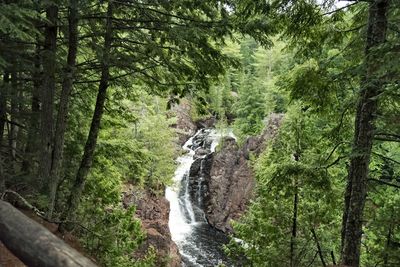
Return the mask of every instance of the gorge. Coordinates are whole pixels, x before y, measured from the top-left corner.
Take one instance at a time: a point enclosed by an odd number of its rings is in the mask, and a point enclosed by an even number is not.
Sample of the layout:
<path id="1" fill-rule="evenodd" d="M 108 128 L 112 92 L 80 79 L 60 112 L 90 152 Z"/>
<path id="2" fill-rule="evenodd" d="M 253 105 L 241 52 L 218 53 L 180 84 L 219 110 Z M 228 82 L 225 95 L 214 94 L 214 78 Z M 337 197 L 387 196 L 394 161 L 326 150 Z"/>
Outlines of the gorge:
<path id="1" fill-rule="evenodd" d="M 279 114 L 272 114 L 266 122 L 266 129 L 261 136 L 248 138 L 242 147 L 238 145 L 235 137 L 230 129 L 202 128 L 189 138 L 181 148 L 185 151 L 177 160 L 178 166 L 175 172 L 174 185 L 166 189 L 166 198 L 170 203 L 169 226 L 172 239 L 177 245 L 182 258 L 182 266 L 217 266 L 222 263 L 228 266 L 236 266 L 229 261 L 222 248 L 229 240 L 227 235 L 233 233 L 231 221 L 239 219 L 245 212 L 253 193 L 255 186 L 255 180 L 249 162 L 250 154 L 258 155 L 265 147 L 265 143 L 276 135 L 283 116 Z M 191 123 L 183 123 L 186 127 Z"/>
<path id="2" fill-rule="evenodd" d="M 231 265 L 222 250 L 222 245 L 227 243 L 228 239 L 226 235 L 210 226 L 207 221 L 204 211 L 204 199 L 207 193 L 207 182 L 203 176 L 199 176 L 197 180 L 192 179 L 193 167 L 203 169 L 206 162 L 214 152 L 222 133 L 209 129 L 201 129 L 184 144 L 183 148 L 187 153 L 179 157 L 177 160 L 179 164 L 174 176 L 174 186 L 166 189 L 166 196 L 170 203 L 170 209 L 169 225 L 173 241 L 178 245 L 180 252 L 182 256 L 183 266 L 215 266 L 222 263 Z M 200 162 L 199 166 L 194 163 Z"/>

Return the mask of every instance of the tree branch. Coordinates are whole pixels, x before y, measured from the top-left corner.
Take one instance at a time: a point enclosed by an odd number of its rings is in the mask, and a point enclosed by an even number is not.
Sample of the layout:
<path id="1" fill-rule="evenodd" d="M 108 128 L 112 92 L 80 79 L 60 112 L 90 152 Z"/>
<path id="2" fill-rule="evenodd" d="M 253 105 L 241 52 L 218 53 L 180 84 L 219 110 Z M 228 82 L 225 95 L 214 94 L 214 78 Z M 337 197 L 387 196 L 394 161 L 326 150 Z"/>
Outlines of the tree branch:
<path id="1" fill-rule="evenodd" d="M 373 154 L 387 160 L 391 161 L 395 163 L 400 164 L 400 161 L 395 160 L 391 158 L 375 152 L 372 152 L 372 154 Z"/>
<path id="2" fill-rule="evenodd" d="M 373 181 L 386 185 L 400 189 L 400 185 L 398 185 L 391 183 L 381 180 L 373 178 L 369 178 L 368 180 Z"/>
<path id="3" fill-rule="evenodd" d="M 357 1 L 355 2 L 350 4 L 336 9 L 322 14 L 322 16 L 324 16 L 332 14 L 347 8 L 357 4 L 360 2 Z"/>

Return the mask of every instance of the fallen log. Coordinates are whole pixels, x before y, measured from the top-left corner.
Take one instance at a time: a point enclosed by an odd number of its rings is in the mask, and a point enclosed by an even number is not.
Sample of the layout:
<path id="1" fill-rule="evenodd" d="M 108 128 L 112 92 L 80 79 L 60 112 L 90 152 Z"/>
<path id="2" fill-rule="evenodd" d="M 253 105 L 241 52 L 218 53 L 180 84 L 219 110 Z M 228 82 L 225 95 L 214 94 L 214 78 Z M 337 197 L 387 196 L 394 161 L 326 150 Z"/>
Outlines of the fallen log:
<path id="1" fill-rule="evenodd" d="M 29 218 L 9 203 L 4 201 L 0 200 L 0 240 L 12 253 L 28 266 L 33 267 L 74 267 L 78 266 L 93 267 L 97 267 L 91 260 L 85 257 L 62 240 L 38 223 Z"/>

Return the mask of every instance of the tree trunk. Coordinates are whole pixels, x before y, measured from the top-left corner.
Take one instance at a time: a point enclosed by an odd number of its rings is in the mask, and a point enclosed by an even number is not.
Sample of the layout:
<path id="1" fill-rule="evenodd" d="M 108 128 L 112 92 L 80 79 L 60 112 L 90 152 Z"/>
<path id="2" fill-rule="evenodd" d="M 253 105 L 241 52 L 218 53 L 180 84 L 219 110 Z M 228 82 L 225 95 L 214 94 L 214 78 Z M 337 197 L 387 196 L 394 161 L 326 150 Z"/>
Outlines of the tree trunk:
<path id="1" fill-rule="evenodd" d="M 1 87 L 0 88 L 0 152 L 1 152 L 4 134 L 4 129 L 6 121 L 6 117 L 7 91 L 6 89 L 8 85 L 9 79 L 9 73 L 5 72 L 3 75 L 3 83 Z M 0 194 L 5 191 L 5 181 L 4 162 L 4 158 L 0 157 Z M 0 156 L 3 155 L 3 154 L 4 153 L 0 153 Z"/>
<path id="2" fill-rule="evenodd" d="M 47 21 L 45 28 L 45 36 L 44 49 L 42 58 L 43 66 L 43 72 L 41 92 L 41 132 L 41 141 L 39 165 L 39 176 L 40 182 L 44 185 L 49 181 L 52 158 L 53 136 L 53 111 L 55 88 L 56 49 L 58 7 L 56 5 L 52 5 L 46 8 L 46 17 Z"/>
<path id="3" fill-rule="evenodd" d="M 387 13 L 389 6 L 389 0 L 375 0 L 370 2 L 366 45 L 365 54 L 365 71 L 361 87 L 355 122 L 355 134 L 350 163 L 348 179 L 349 187 L 348 185 L 346 195 L 348 198 L 348 203 L 346 203 L 344 214 L 345 223 L 343 231 L 344 235 L 342 254 L 342 264 L 348 266 L 359 266 L 362 231 L 363 209 L 364 209 L 367 192 L 367 182 L 371 152 L 372 148 L 374 131 L 374 123 L 377 111 L 378 101 L 378 97 L 382 90 L 383 84 L 379 77 L 379 71 L 380 67 L 379 58 L 382 56 L 373 49 L 385 42 L 387 23 Z"/>
<path id="4" fill-rule="evenodd" d="M 9 139 L 10 159 L 9 164 L 10 162 L 10 166 L 9 166 L 12 171 L 15 170 L 15 165 L 17 149 L 17 145 L 18 125 L 17 127 L 18 121 L 17 122 L 18 112 L 18 84 L 17 86 L 18 81 L 17 74 L 15 70 L 14 69 L 11 73 L 11 90 L 10 95 L 11 99 L 10 120 L 10 132 L 8 137 Z"/>
<path id="5" fill-rule="evenodd" d="M 390 222 L 389 221 L 388 231 L 386 239 L 386 243 L 384 251 L 383 264 L 384 267 L 388 267 L 389 265 L 389 251 L 391 248 L 391 242 L 393 231 L 393 211 L 391 211 Z"/>
<path id="6" fill-rule="evenodd" d="M 346 186 L 344 198 L 344 204 L 342 220 L 341 239 L 341 255 L 343 255 L 344 241 L 345 241 L 346 227 L 349 209 L 351 193 L 352 183 L 352 181 L 348 179 Z M 349 168 L 348 173 L 348 177 L 351 177 L 350 171 L 352 171 Z M 358 124 L 356 120 L 355 124 L 358 125 Z"/>
<path id="7" fill-rule="evenodd" d="M 36 50 L 34 61 L 34 69 L 31 75 L 32 75 L 33 85 L 31 97 L 31 110 L 29 123 L 27 143 L 25 149 L 24 157 L 21 168 L 22 172 L 29 174 L 33 172 L 33 164 L 38 146 L 39 139 L 38 137 L 39 125 L 40 103 L 40 91 L 41 85 L 40 81 L 41 79 L 40 70 L 40 47 L 41 46 L 37 45 Z"/>
<path id="8" fill-rule="evenodd" d="M 295 183 L 294 188 L 295 191 L 293 203 L 293 210 L 292 225 L 292 229 L 290 247 L 290 266 L 292 267 L 296 267 L 296 244 L 297 230 L 297 226 L 298 206 L 298 191 L 297 178 L 294 183 Z"/>
<path id="9" fill-rule="evenodd" d="M 69 41 L 67 63 L 64 72 L 64 78 L 62 83 L 62 87 L 56 125 L 54 140 L 53 159 L 51 169 L 49 185 L 49 197 L 50 195 L 47 217 L 51 219 L 53 212 L 55 203 L 57 187 L 60 180 L 60 172 L 63 154 L 64 140 L 67 123 L 70 96 L 73 86 L 74 77 L 78 43 L 78 0 L 70 0 L 69 13 L 68 19 L 69 23 L 69 32 L 68 37 Z"/>
<path id="10" fill-rule="evenodd" d="M 6 180 L 4 175 L 5 175 L 4 173 L 3 160 L 1 156 L 0 157 L 0 196 L 2 196 L 6 189 L 5 183 L 5 179 Z"/>
<path id="11" fill-rule="evenodd" d="M 92 119 L 91 125 L 81 161 L 70 196 L 67 203 L 67 209 L 63 217 L 66 222 L 60 225 L 60 230 L 62 231 L 70 229 L 71 224 L 69 223 L 75 221 L 75 214 L 79 204 L 81 195 L 85 184 L 86 178 L 91 167 L 96 146 L 102 116 L 104 109 L 109 79 L 109 62 L 112 39 L 112 16 L 113 12 L 112 7 L 112 0 L 108 0 L 107 14 L 103 53 L 101 63 L 101 75 L 94 113 Z"/>
<path id="12" fill-rule="evenodd" d="M 1 146 L 4 135 L 4 129 L 6 121 L 6 116 L 7 106 L 6 108 L 7 102 L 7 89 L 9 81 L 9 74 L 10 73 L 6 72 L 3 74 L 3 78 L 2 85 L 0 88 L 0 144 Z"/>
<path id="13" fill-rule="evenodd" d="M 321 263 L 323 267 L 326 267 L 327 266 L 324 259 L 322 249 L 318 239 L 314 228 L 311 228 L 311 232 L 315 242 L 317 246 L 317 251 L 320 258 Z"/>

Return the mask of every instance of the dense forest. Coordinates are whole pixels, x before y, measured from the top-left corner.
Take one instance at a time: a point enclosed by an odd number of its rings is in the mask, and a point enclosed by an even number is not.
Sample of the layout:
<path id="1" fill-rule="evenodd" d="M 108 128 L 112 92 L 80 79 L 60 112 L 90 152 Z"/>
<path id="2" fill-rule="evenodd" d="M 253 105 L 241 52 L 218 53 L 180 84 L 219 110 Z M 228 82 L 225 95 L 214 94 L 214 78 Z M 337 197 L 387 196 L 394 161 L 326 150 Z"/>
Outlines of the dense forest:
<path id="1" fill-rule="evenodd" d="M 283 117 L 277 135 L 269 140 L 262 152 L 251 154 L 248 159 L 256 185 L 245 213 L 232 223 L 233 229 L 224 250 L 236 266 L 400 266 L 400 0 L 394 0 L 225 0 L 220 1 L 198 0 L 151 1 L 113 0 L 0 0 L 0 193 L 0 197 L 21 209 L 30 209 L 43 220 L 56 225 L 60 234 L 71 233 L 81 245 L 85 254 L 101 266 L 170 266 L 168 256 L 161 260 L 155 246 L 142 247 L 147 235 L 135 206 L 126 207 L 122 201 L 128 188 L 134 188 L 131 193 L 163 197 L 167 186 L 172 186 L 177 157 L 183 153 L 180 149 L 178 119 L 181 105 L 190 107 L 189 115 L 192 122 L 214 119 L 217 129 L 232 129 L 239 147 L 246 147 L 250 138 L 262 134 L 270 117 L 278 114 Z"/>

